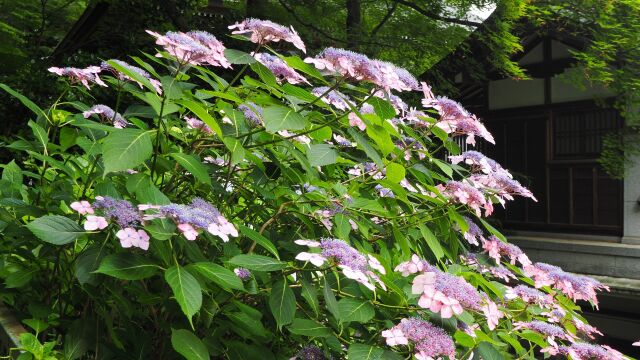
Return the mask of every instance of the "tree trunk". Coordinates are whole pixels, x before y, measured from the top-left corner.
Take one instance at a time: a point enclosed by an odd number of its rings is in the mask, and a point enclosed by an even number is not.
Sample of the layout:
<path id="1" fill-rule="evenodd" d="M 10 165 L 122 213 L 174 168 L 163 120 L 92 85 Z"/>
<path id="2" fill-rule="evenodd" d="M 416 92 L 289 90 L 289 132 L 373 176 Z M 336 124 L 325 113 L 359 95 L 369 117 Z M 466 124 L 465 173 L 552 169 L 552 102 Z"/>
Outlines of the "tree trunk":
<path id="1" fill-rule="evenodd" d="M 358 50 L 359 44 L 361 38 L 362 32 L 362 25 L 361 2 L 360 0 L 346 0 L 347 13 L 346 24 L 347 44 L 347 48 L 354 50 Z"/>

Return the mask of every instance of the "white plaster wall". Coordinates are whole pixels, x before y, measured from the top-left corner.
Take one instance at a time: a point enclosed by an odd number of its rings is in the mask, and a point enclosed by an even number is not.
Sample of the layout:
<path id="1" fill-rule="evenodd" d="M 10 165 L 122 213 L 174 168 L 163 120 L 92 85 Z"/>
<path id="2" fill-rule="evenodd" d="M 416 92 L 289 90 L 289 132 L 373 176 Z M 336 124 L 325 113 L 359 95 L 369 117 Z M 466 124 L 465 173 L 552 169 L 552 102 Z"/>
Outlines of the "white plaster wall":
<path id="1" fill-rule="evenodd" d="M 551 78 L 551 103 L 558 103 L 583 100 L 590 100 L 597 97 L 605 97 L 612 96 L 612 93 L 603 87 L 597 86 L 588 86 L 583 89 L 581 89 L 561 78 L 561 74 Z"/>
<path id="2" fill-rule="evenodd" d="M 521 80 L 504 79 L 489 82 L 489 109 L 494 110 L 527 106 L 540 105 L 544 104 L 544 79 Z"/>

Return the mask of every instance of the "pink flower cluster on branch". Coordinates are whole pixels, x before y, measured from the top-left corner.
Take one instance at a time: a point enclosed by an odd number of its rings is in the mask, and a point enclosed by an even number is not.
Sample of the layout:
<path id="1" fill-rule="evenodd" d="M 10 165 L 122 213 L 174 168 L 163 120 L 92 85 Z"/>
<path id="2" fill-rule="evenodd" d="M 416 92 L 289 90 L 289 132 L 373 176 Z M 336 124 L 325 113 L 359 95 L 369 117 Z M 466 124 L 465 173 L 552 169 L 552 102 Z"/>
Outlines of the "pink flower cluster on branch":
<path id="1" fill-rule="evenodd" d="M 83 112 L 83 117 L 88 118 L 92 115 L 97 115 L 102 121 L 111 122 L 115 128 L 121 129 L 126 127 L 129 123 L 121 114 L 116 112 L 108 106 L 101 104 L 92 106 L 89 110 Z"/>
<path id="2" fill-rule="evenodd" d="M 585 343 L 575 343 L 568 346 L 559 346 L 556 353 L 567 357 L 571 357 L 572 360 L 622 360 L 627 358 L 623 354 L 605 345 L 597 345 Z"/>
<path id="3" fill-rule="evenodd" d="M 598 308 L 597 292 L 603 290 L 609 291 L 609 287 L 592 278 L 585 276 L 568 273 L 564 271 L 559 267 L 539 262 L 525 267 L 524 268 L 525 274 L 533 278 L 537 288 L 545 286 L 551 286 L 560 291 L 575 301 L 580 300 L 584 300 L 592 302 Z"/>
<path id="4" fill-rule="evenodd" d="M 101 68 L 97 66 L 90 66 L 84 69 L 69 67 L 62 68 L 56 67 L 50 67 L 48 71 L 61 76 L 67 76 L 71 83 L 80 83 L 90 90 L 90 84 L 94 83 L 104 87 L 108 87 L 107 86 L 98 75 L 101 71 Z"/>
<path id="5" fill-rule="evenodd" d="M 313 64 L 317 69 L 326 74 L 339 76 L 349 80 L 370 82 L 389 93 L 391 89 L 399 91 L 409 91 L 417 89 L 419 86 L 418 81 L 406 70 L 389 63 L 370 59 L 365 55 L 342 49 L 329 47 L 325 49 L 314 58 L 305 58 L 305 62 Z"/>
<path id="6" fill-rule="evenodd" d="M 296 244 L 320 249 L 320 252 L 301 252 L 295 258 L 302 261 L 307 261 L 316 266 L 321 266 L 328 262 L 334 264 L 339 267 L 347 278 L 355 280 L 371 290 L 375 290 L 374 282 L 378 283 L 386 291 L 386 286 L 372 270 L 375 270 L 382 274 L 386 273 L 385 269 L 376 258 L 370 255 L 365 256 L 357 250 L 350 246 L 344 241 L 336 239 L 324 238 L 319 241 L 305 240 L 295 240 Z"/>
<path id="7" fill-rule="evenodd" d="M 272 42 L 277 42 L 282 41 L 291 43 L 297 48 L 306 53 L 305 45 L 293 27 L 288 28 L 282 25 L 266 20 L 262 20 L 253 18 L 249 18 L 228 27 L 230 29 L 235 29 L 232 34 L 248 35 L 251 42 L 262 45 Z"/>
<path id="8" fill-rule="evenodd" d="M 431 311 L 440 314 L 442 318 L 451 318 L 454 314 L 458 315 L 462 313 L 465 308 L 475 310 L 480 310 L 482 305 L 482 298 L 476 289 L 462 278 L 444 272 L 429 264 L 415 255 L 413 255 L 410 261 L 399 264 L 394 270 L 400 272 L 405 276 L 415 273 L 421 273 L 412 280 L 412 293 L 421 295 L 418 301 L 418 305 Z"/>
<path id="9" fill-rule="evenodd" d="M 455 135 L 467 135 L 466 143 L 475 145 L 475 137 L 478 136 L 483 138 L 489 142 L 495 144 L 495 140 L 483 124 L 477 119 L 475 115 L 471 114 L 457 102 L 445 97 L 438 96 L 434 96 L 430 87 L 426 83 L 422 83 L 424 98 L 422 101 L 423 106 L 427 108 L 432 108 L 439 112 L 440 118 L 436 125 L 447 133 Z"/>
<path id="10" fill-rule="evenodd" d="M 387 345 L 392 346 L 412 344 L 415 352 L 414 357 L 419 360 L 428 360 L 441 359 L 444 355 L 451 359 L 455 359 L 455 344 L 449 335 L 442 329 L 425 320 L 418 318 L 404 318 L 394 327 L 381 333 L 386 340 Z"/>
<path id="11" fill-rule="evenodd" d="M 145 31 L 156 38 L 156 44 L 161 46 L 181 64 L 201 65 L 206 64 L 228 68 L 232 67 L 224 55 L 225 46 L 216 37 L 209 33 L 204 31 L 191 31 L 186 33 L 180 32 L 168 32 L 163 35 L 149 30 Z M 160 54 L 155 56 L 161 56 Z"/>
<path id="12" fill-rule="evenodd" d="M 493 211 L 493 205 L 480 190 L 464 182 L 454 181 L 449 181 L 444 185 L 440 184 L 436 186 L 443 196 L 461 204 L 465 204 L 475 211 L 475 212 L 478 217 L 482 216 L 482 210 L 484 210 L 484 215 L 489 216 Z"/>
<path id="13" fill-rule="evenodd" d="M 492 258 L 499 264 L 502 256 L 507 257 L 513 266 L 517 260 L 524 268 L 532 264 L 527 256 L 518 246 L 504 242 L 492 235 L 483 242 L 483 248 L 488 254 Z"/>

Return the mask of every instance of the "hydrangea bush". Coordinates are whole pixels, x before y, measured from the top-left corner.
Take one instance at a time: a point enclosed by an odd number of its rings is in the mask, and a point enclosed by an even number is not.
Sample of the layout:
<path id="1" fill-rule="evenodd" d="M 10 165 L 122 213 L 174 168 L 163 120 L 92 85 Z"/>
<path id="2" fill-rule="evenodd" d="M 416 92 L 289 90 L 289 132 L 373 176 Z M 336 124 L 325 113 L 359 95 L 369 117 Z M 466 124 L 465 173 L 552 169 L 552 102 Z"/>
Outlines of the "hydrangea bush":
<path id="1" fill-rule="evenodd" d="M 249 52 L 230 49 L 212 35 L 201 31 L 163 33 L 148 31 L 158 45 L 158 54 L 109 61 L 86 68 L 50 68 L 70 86 L 48 109 L 42 109 L 7 86 L 0 87 L 19 98 L 36 116 L 28 123 L 34 134 L 6 145 L 17 158 L 3 166 L 0 205 L 4 288 L 1 298 L 32 332 L 20 337 L 25 358 L 76 358 L 297 359 L 465 359 L 536 358 L 553 355 L 579 359 L 624 359 L 623 355 L 608 347 L 588 344 L 599 331 L 585 322 L 576 301 L 597 305 L 596 293 L 607 287 L 590 278 L 567 273 L 555 266 L 532 262 L 484 219 L 516 196 L 536 198 L 499 164 L 476 151 L 459 152 L 454 136 L 474 145 L 479 138 L 495 142 L 481 122 L 453 100 L 436 96 L 405 69 L 346 50 L 329 48 L 314 56 L 283 55 L 306 50 L 295 29 L 252 18 L 230 27 L 235 38 L 247 41 Z M 96 86 L 114 93 L 112 104 L 98 104 L 90 92 Z M 401 98 L 422 98 L 422 102 L 410 105 Z"/>

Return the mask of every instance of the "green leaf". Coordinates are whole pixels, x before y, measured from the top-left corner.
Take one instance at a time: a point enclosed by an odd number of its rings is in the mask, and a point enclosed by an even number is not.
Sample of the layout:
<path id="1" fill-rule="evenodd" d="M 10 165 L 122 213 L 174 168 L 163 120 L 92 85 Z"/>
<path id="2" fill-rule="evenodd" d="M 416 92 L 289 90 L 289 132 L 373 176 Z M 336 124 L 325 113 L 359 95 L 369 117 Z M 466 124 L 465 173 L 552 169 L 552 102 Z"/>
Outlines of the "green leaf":
<path id="1" fill-rule="evenodd" d="M 29 99 L 14 90 L 10 87 L 4 84 L 0 83 L 0 88 L 1 88 L 10 94 L 15 97 L 24 105 L 28 108 L 35 114 L 39 117 L 44 117 L 42 118 L 48 119 L 47 115 L 46 115 L 42 109 Z"/>
<path id="2" fill-rule="evenodd" d="M 373 307 L 369 301 L 363 301 L 355 299 L 343 299 L 338 302 L 338 306 L 340 317 L 340 322 L 349 322 L 351 321 L 356 322 L 365 323 L 371 320 L 375 316 L 375 311 Z"/>
<path id="3" fill-rule="evenodd" d="M 250 66 L 253 71 L 256 72 L 262 81 L 269 86 L 274 87 L 278 87 L 278 83 L 277 83 L 275 75 L 267 67 L 262 64 L 258 62 L 253 62 Z"/>
<path id="4" fill-rule="evenodd" d="M 296 318 L 292 322 L 288 328 L 291 333 L 311 337 L 328 337 L 332 335 L 331 330 L 323 325 L 311 320 L 307 319 Z"/>
<path id="5" fill-rule="evenodd" d="M 378 153 L 363 135 L 353 128 L 349 128 L 347 131 L 356 142 L 365 152 L 369 159 L 370 159 L 380 168 L 384 167 L 381 157 Z"/>
<path id="6" fill-rule="evenodd" d="M 444 255 L 444 251 L 437 238 L 429 228 L 422 224 L 418 224 L 419 229 L 423 238 L 426 240 L 427 244 L 433 253 L 436 259 L 441 259 Z"/>
<path id="7" fill-rule="evenodd" d="M 487 342 L 481 342 L 478 346 L 475 354 L 473 359 L 492 360 L 503 360 L 504 358 L 500 352 L 493 347 L 494 346 Z"/>
<path id="8" fill-rule="evenodd" d="M 432 158 L 433 162 L 449 177 L 452 177 L 453 173 L 453 170 L 450 165 L 438 159 L 434 158 Z"/>
<path id="9" fill-rule="evenodd" d="M 241 51 L 233 49 L 225 49 L 224 54 L 228 61 L 232 64 L 251 64 L 256 62 L 255 58 L 248 53 Z"/>
<path id="10" fill-rule="evenodd" d="M 497 229 L 481 218 L 477 218 L 489 232 L 497 237 L 501 240 L 505 242 L 507 242 L 507 240 L 505 236 L 499 231 Z"/>
<path id="11" fill-rule="evenodd" d="M 213 130 L 219 137 L 223 137 L 222 129 L 215 119 L 209 114 L 206 108 L 199 103 L 191 100 L 181 100 L 176 102 L 184 106 L 197 116 L 201 120 Z"/>
<path id="12" fill-rule="evenodd" d="M 279 328 L 292 322 L 294 318 L 296 310 L 296 299 L 294 294 L 286 280 L 286 277 L 273 285 L 269 299 L 269 306 L 274 317 L 275 318 Z"/>
<path id="13" fill-rule="evenodd" d="M 371 345 L 353 343 L 349 346 L 348 353 L 348 359 L 367 360 L 381 360 L 384 350 L 378 347 L 370 346 Z"/>
<path id="14" fill-rule="evenodd" d="M 211 185 L 211 178 L 208 173 L 207 169 L 198 158 L 197 156 L 188 154 L 180 153 L 173 153 L 169 155 L 174 158 L 179 164 L 193 175 L 199 181 L 208 185 Z"/>
<path id="15" fill-rule="evenodd" d="M 202 307 L 202 290 L 197 280 L 185 269 L 177 265 L 175 265 L 165 271 L 164 277 L 171 288 L 175 298 L 184 313 L 188 318 L 193 328 L 192 316 Z"/>
<path id="16" fill-rule="evenodd" d="M 291 108 L 275 105 L 264 108 L 263 115 L 267 132 L 274 133 L 281 130 L 299 130 L 304 128 L 308 125 L 308 120 Z"/>
<path id="17" fill-rule="evenodd" d="M 11 162 L 5 165 L 2 174 L 2 180 L 5 180 L 10 183 L 12 187 L 17 188 L 23 185 L 23 174 L 22 170 L 13 159 Z"/>
<path id="18" fill-rule="evenodd" d="M 276 271 L 284 268 L 286 264 L 276 259 L 269 257 L 260 255 L 250 254 L 241 254 L 233 257 L 229 262 L 234 265 L 244 267 L 250 270 L 259 271 Z"/>
<path id="19" fill-rule="evenodd" d="M 402 165 L 392 162 L 391 162 L 387 164 L 386 169 L 386 178 L 390 181 L 397 183 L 398 183 L 405 178 L 406 174 L 406 170 L 405 169 Z"/>
<path id="20" fill-rule="evenodd" d="M 11 273 L 5 278 L 6 288 L 18 288 L 23 286 L 29 283 L 32 278 L 34 274 L 38 272 L 38 268 L 34 268 L 30 269 L 20 269 L 16 271 Z"/>
<path id="21" fill-rule="evenodd" d="M 333 164 L 337 161 L 338 153 L 331 144 L 311 144 L 307 150 L 307 155 L 309 162 L 311 166 L 321 166 Z"/>
<path id="22" fill-rule="evenodd" d="M 189 269 L 192 269 L 218 285 L 224 288 L 242 290 L 244 289 L 241 279 L 232 271 L 217 264 L 210 262 L 199 262 L 189 265 Z"/>
<path id="23" fill-rule="evenodd" d="M 274 255 L 278 259 L 280 259 L 277 249 L 273 243 L 268 239 L 256 231 L 241 224 L 239 227 L 240 232 Z"/>
<path id="24" fill-rule="evenodd" d="M 320 312 L 319 305 L 318 296 L 316 288 L 304 278 L 301 278 L 301 296 L 305 299 L 307 303 L 312 309 L 317 316 Z"/>
<path id="25" fill-rule="evenodd" d="M 323 83 L 327 83 L 327 82 L 323 75 L 312 65 L 303 61 L 300 57 L 296 56 L 291 56 L 289 57 L 284 57 L 282 58 L 287 64 L 293 68 L 313 77 L 323 82 Z"/>
<path id="26" fill-rule="evenodd" d="M 35 122 L 31 120 L 29 120 L 28 125 L 32 130 L 36 138 L 45 150 L 45 155 L 46 153 L 47 145 L 49 140 L 48 137 L 47 131 Z"/>
<path id="27" fill-rule="evenodd" d="M 207 348 L 201 340 L 189 330 L 183 329 L 172 329 L 171 342 L 173 349 L 188 360 L 209 360 L 210 356 Z"/>
<path id="28" fill-rule="evenodd" d="M 34 220 L 25 226 L 40 239 L 48 243 L 56 245 L 64 245 L 74 241 L 85 233 L 84 229 L 79 226 L 76 222 L 63 216 L 55 215 L 47 215 Z"/>
<path id="29" fill-rule="evenodd" d="M 243 146 L 241 141 L 232 137 L 226 137 L 222 139 L 224 144 L 231 153 L 231 164 L 236 164 L 244 160 L 245 156 L 245 150 Z"/>
<path id="30" fill-rule="evenodd" d="M 119 253 L 117 254 L 110 254 L 104 258 L 95 272 L 103 274 L 123 280 L 139 280 L 154 276 L 159 267 L 146 257 L 131 253 Z"/>
<path id="31" fill-rule="evenodd" d="M 380 118 L 385 119 L 391 119 L 396 117 L 396 112 L 393 106 L 386 100 L 382 98 L 377 97 L 373 96 L 366 102 L 373 106 L 375 112 Z"/>
<path id="32" fill-rule="evenodd" d="M 103 145 L 104 174 L 108 174 L 107 173 L 132 169 L 141 164 L 151 156 L 153 149 L 152 147 L 151 136 L 152 131 L 145 131 L 133 129 L 123 129 L 111 132 L 105 139 Z"/>
<path id="33" fill-rule="evenodd" d="M 134 71 L 132 71 L 128 68 L 120 65 L 117 61 L 110 60 L 106 62 L 118 71 L 122 73 L 139 83 L 143 84 L 146 88 L 155 93 L 156 91 L 149 79 Z"/>
<path id="34" fill-rule="evenodd" d="M 325 300 L 326 307 L 336 319 L 340 319 L 340 311 L 338 303 L 326 277 L 324 277 L 323 295 Z"/>

